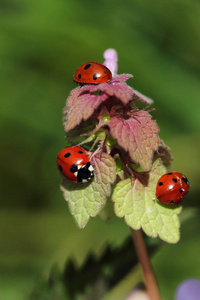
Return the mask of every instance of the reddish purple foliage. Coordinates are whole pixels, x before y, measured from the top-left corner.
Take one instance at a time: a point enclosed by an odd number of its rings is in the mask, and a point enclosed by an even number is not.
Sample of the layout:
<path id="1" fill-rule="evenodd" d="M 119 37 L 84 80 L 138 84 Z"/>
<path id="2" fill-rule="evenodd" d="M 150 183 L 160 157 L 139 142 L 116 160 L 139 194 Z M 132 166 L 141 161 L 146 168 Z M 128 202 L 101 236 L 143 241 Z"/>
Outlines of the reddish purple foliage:
<path id="1" fill-rule="evenodd" d="M 108 83 L 104 83 L 96 85 L 86 85 L 82 87 L 79 87 L 73 90 L 67 100 L 66 118 L 65 123 L 65 130 L 68 131 L 72 129 L 77 125 L 83 120 L 86 120 L 93 115 L 94 112 L 100 105 L 111 97 L 118 99 L 125 105 L 134 100 L 140 100 L 147 104 L 151 104 L 152 100 L 144 96 L 127 85 L 127 84 L 123 82 L 132 77 L 132 75 L 127 74 L 123 74 L 114 77 L 112 81 Z"/>
<path id="2" fill-rule="evenodd" d="M 117 117 L 113 117 L 108 124 L 112 136 L 116 139 L 118 143 L 124 150 L 128 151 L 130 156 L 134 162 L 140 163 L 141 167 L 146 171 L 149 171 L 151 167 L 151 162 L 153 155 L 153 151 L 157 151 L 159 144 L 159 139 L 157 135 L 159 130 L 155 121 L 151 120 L 151 117 L 148 112 L 144 111 L 140 111 L 135 113 L 134 113 L 133 117 L 128 119 L 124 119 Z"/>
<path id="3" fill-rule="evenodd" d="M 67 101 L 67 107 L 66 120 L 65 131 L 68 131 L 72 129 L 77 125 L 83 120 L 87 120 L 94 113 L 95 109 L 97 109 L 99 105 L 107 99 L 107 95 L 105 94 L 96 95 L 92 93 L 85 91 L 84 92 L 80 86 L 72 91 Z"/>
<path id="4" fill-rule="evenodd" d="M 108 125 L 111 134 L 117 141 L 118 145 L 127 151 L 132 161 L 140 164 L 145 171 L 150 171 L 154 151 L 157 151 L 159 146 L 159 139 L 157 134 L 159 130 L 156 123 L 152 120 L 150 115 L 147 111 L 138 109 L 135 105 L 134 100 L 140 100 L 149 106 L 153 101 L 132 88 L 125 83 L 125 81 L 133 76 L 129 74 L 121 74 L 123 75 L 114 76 L 111 82 L 99 84 L 90 84 L 79 87 L 73 90 L 67 100 L 67 105 L 64 110 L 65 114 L 64 119 L 65 128 L 66 132 L 72 130 L 84 120 L 85 121 L 91 117 L 99 121 L 96 127 L 93 131 L 93 134 L 97 132 L 99 128 L 105 125 Z M 106 115 L 108 119 L 103 118 Z"/>
<path id="5" fill-rule="evenodd" d="M 133 90 L 133 95 L 135 100 L 139 100 L 149 105 L 151 105 L 153 102 L 153 100 L 147 97 L 139 92 L 135 90 Z"/>

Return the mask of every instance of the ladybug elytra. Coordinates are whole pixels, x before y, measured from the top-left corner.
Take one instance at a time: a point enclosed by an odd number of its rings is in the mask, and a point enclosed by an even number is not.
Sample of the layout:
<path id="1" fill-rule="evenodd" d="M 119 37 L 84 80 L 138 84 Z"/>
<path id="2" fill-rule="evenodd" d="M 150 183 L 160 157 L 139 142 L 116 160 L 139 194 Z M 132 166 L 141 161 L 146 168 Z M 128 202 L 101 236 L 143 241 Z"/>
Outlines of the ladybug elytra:
<path id="1" fill-rule="evenodd" d="M 77 83 L 84 84 L 96 84 L 108 82 L 112 80 L 112 74 L 110 70 L 107 67 L 100 63 L 96 62 L 89 62 L 80 66 L 75 73 L 74 78 L 74 79 Z"/>
<path id="2" fill-rule="evenodd" d="M 165 204 L 172 205 L 178 204 L 183 201 L 184 196 L 189 192 L 189 183 L 187 178 L 182 174 L 178 172 L 169 172 L 165 174 L 164 174 L 159 180 L 157 184 L 156 191 L 156 196 L 159 201 Z"/>

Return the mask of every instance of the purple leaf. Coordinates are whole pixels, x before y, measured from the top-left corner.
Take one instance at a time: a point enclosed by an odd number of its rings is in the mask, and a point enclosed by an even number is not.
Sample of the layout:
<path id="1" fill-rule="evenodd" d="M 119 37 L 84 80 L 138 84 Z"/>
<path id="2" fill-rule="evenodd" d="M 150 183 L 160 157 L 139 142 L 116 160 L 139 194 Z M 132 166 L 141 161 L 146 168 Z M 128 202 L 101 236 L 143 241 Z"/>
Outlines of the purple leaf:
<path id="1" fill-rule="evenodd" d="M 124 75 L 119 75 L 113 78 L 111 82 L 107 83 L 104 83 L 96 85 L 87 85 L 82 87 L 82 91 L 91 93 L 94 92 L 99 91 L 106 94 L 107 96 L 111 96 L 117 98 L 118 98 L 125 104 L 127 104 L 133 97 L 133 89 L 127 85 L 124 81 L 133 76 L 128 74 L 122 74 Z"/>
<path id="2" fill-rule="evenodd" d="M 151 105 L 153 102 L 153 100 L 147 97 L 141 93 L 135 90 L 133 90 L 133 95 L 135 99 L 135 100 L 139 100 L 147 104 Z"/>
<path id="3" fill-rule="evenodd" d="M 113 77 L 112 81 L 113 83 L 118 82 L 123 82 L 127 80 L 128 80 L 128 79 L 133 77 L 133 75 L 129 74 L 123 74 Z"/>
<path id="4" fill-rule="evenodd" d="M 77 125 L 83 120 L 87 120 L 93 113 L 96 108 L 104 101 L 107 99 L 107 95 L 105 94 L 96 95 L 92 93 L 86 92 L 80 87 L 76 88 L 71 93 L 67 100 L 67 109 L 63 109 L 67 116 L 65 116 L 66 120 L 65 131 L 68 131 L 72 129 Z"/>
<path id="5" fill-rule="evenodd" d="M 64 122 L 66 123 L 65 127 L 65 131 L 68 131 L 72 129 L 77 125 L 83 120 L 87 120 L 94 113 L 95 109 L 97 109 L 99 105 L 109 98 L 110 96 L 114 96 L 119 99 L 125 104 L 132 100 L 133 94 L 133 90 L 127 85 L 124 82 L 122 82 L 133 76 L 132 75 L 124 74 L 125 75 L 120 75 L 115 77 L 112 81 L 108 83 L 104 83 L 96 85 L 86 85 L 82 87 L 79 87 L 71 91 L 71 93 L 67 100 L 67 106 L 64 110 L 65 118 Z M 98 95 L 93 93 L 98 91 L 100 92 Z"/>
<path id="6" fill-rule="evenodd" d="M 157 125 L 155 121 L 151 120 L 151 117 L 148 112 L 144 111 L 140 111 L 135 113 L 133 117 L 126 120 L 125 119 L 121 119 L 117 117 L 113 117 L 108 124 L 112 136 L 116 139 L 118 143 L 124 150 L 128 151 L 130 156 L 133 161 L 140 164 L 142 168 L 146 171 L 150 170 L 151 166 L 151 162 L 153 155 L 153 151 L 157 151 L 159 144 L 159 139 L 157 134 L 159 130 Z"/>
<path id="7" fill-rule="evenodd" d="M 118 98 L 123 104 L 127 104 L 133 100 L 139 100 L 145 102 L 143 103 L 151 104 L 152 100 L 138 92 L 133 89 L 124 82 L 133 76 L 129 74 L 123 74 L 114 77 L 110 82 L 94 85 L 85 85 L 72 90 L 70 96 L 68 97 L 66 106 L 64 110 L 65 115 L 64 119 L 65 127 L 65 131 L 69 131 L 79 124 L 80 124 L 82 120 L 86 120 L 93 115 L 94 111 L 98 108 L 98 106 L 107 100 L 113 101 L 113 98 L 116 102 Z"/>

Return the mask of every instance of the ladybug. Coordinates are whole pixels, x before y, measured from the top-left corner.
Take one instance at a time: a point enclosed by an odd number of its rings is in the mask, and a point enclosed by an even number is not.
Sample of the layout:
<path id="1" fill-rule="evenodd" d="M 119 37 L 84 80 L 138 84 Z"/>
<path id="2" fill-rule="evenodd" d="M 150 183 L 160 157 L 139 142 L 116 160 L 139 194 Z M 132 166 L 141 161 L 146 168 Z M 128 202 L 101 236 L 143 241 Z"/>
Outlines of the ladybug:
<path id="1" fill-rule="evenodd" d="M 75 73 L 74 78 L 74 79 L 77 83 L 84 84 L 96 84 L 108 82 L 112 80 L 112 74 L 110 70 L 107 67 L 100 63 L 96 62 L 89 62 L 80 66 Z"/>
<path id="2" fill-rule="evenodd" d="M 165 204 L 172 205 L 178 204 L 182 201 L 184 197 L 189 191 L 189 183 L 187 178 L 182 174 L 178 172 L 170 172 L 165 174 L 159 179 L 159 180 L 157 184 L 156 191 L 156 196 L 159 201 Z"/>
<path id="3" fill-rule="evenodd" d="M 84 183 L 90 181 L 91 181 L 94 176 L 94 172 L 93 174 L 94 169 L 89 160 L 89 156 L 86 151 L 82 148 L 78 146 L 71 146 L 63 149 L 58 153 L 57 158 L 57 164 L 58 168 L 63 175 L 70 180 L 74 182 L 79 182 Z"/>

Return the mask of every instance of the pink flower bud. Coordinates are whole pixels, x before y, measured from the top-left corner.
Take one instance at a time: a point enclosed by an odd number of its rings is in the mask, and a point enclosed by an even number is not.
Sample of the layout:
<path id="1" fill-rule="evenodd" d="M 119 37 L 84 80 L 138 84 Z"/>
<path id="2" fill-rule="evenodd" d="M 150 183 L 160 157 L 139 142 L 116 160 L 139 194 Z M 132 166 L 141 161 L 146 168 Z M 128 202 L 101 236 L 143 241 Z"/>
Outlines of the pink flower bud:
<path id="1" fill-rule="evenodd" d="M 118 58 L 117 53 L 115 49 L 110 49 L 112 48 L 108 49 L 104 52 L 103 57 L 104 55 L 105 60 L 103 64 L 110 69 L 111 73 L 112 73 L 113 77 L 117 75 L 118 67 Z"/>

